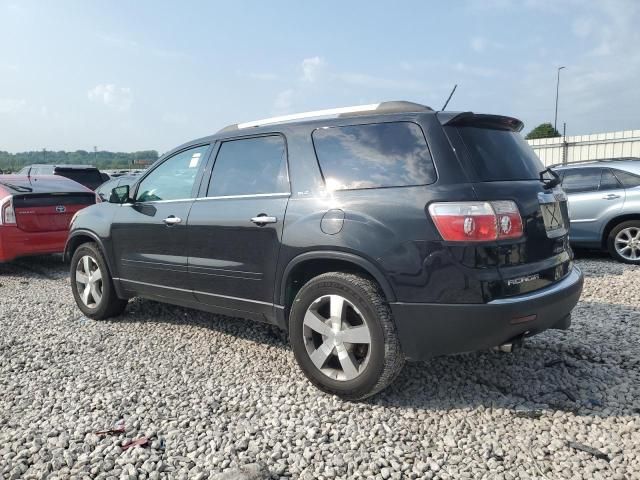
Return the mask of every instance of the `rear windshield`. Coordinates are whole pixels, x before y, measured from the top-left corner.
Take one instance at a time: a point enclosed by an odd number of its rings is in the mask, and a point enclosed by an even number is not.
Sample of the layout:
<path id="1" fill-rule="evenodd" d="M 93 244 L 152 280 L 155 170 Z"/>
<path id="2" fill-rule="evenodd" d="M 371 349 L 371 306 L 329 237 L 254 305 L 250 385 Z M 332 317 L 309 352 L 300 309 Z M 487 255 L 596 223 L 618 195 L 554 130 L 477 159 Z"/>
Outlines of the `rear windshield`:
<path id="1" fill-rule="evenodd" d="M 537 156 L 520 134 L 512 131 L 472 127 L 473 126 L 457 127 L 445 127 L 448 136 L 455 148 L 464 152 L 461 156 L 466 158 L 477 181 L 527 180 L 534 179 L 539 179 L 539 173 L 545 168 Z"/>
<path id="2" fill-rule="evenodd" d="M 86 169 L 88 170 L 74 169 L 56 169 L 57 174 L 65 177 L 75 181 L 85 186 L 92 188 L 99 186 L 103 181 L 102 176 L 98 170 L 94 170 Z"/>
<path id="3" fill-rule="evenodd" d="M 432 184 L 436 178 L 434 165 L 422 130 L 417 124 L 410 122 L 389 122 L 383 123 L 320 128 L 313 132 L 312 137 L 317 156 L 327 187 L 332 190 L 341 190 Z"/>

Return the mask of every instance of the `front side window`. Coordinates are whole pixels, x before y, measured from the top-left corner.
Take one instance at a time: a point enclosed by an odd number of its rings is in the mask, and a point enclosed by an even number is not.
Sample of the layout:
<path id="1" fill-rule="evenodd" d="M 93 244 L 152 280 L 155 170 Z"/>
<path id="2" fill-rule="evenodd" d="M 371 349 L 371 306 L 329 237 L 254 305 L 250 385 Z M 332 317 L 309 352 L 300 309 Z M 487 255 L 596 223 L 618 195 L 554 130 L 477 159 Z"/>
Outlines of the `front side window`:
<path id="1" fill-rule="evenodd" d="M 317 157 L 328 189 L 333 190 L 344 190 L 368 188 L 422 185 L 432 183 L 436 180 L 435 168 L 423 132 L 417 124 L 410 122 L 391 122 L 385 123 L 319 128 L 313 132 L 312 137 Z"/>
<path id="2" fill-rule="evenodd" d="M 286 154 L 284 139 L 279 135 L 268 136 L 226 141 L 221 144 L 214 165 L 211 179 L 207 193 L 207 197 L 284 193 L 289 193 Z"/>
<path id="3" fill-rule="evenodd" d="M 573 193 L 594 191 L 598 190 L 601 177 L 601 168 L 581 168 L 577 169 L 567 170 L 564 172 L 562 184 L 563 189 L 568 193 Z"/>
<path id="4" fill-rule="evenodd" d="M 156 168 L 140 183 L 136 200 L 140 202 L 146 202 L 168 200 L 188 199 L 193 197 L 192 192 L 199 167 L 205 159 L 203 159 L 209 145 L 205 145 L 183 151 L 169 158 Z"/>

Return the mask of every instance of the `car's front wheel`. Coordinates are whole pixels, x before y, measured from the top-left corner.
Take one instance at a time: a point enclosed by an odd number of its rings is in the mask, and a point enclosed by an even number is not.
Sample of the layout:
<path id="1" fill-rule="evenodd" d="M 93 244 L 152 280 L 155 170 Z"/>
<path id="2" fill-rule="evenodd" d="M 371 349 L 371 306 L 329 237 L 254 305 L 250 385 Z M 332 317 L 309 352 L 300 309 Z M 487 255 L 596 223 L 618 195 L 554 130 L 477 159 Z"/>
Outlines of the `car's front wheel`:
<path id="1" fill-rule="evenodd" d="M 609 252 L 614 258 L 625 263 L 634 264 L 640 264 L 640 221 L 636 220 L 631 220 L 620 223 L 612 229 L 609 235 L 607 244 Z"/>
<path id="2" fill-rule="evenodd" d="M 379 287 L 371 280 L 351 273 L 333 272 L 320 275 L 304 285 L 295 297 L 289 316 L 290 340 L 298 364 L 312 383 L 322 390 L 349 400 L 360 400 L 375 394 L 389 385 L 401 370 L 404 360 L 390 310 Z"/>
<path id="3" fill-rule="evenodd" d="M 72 291 L 77 305 L 86 316 L 98 320 L 104 319 L 115 316 L 121 313 L 127 305 L 127 301 L 117 297 L 110 274 L 103 255 L 95 243 L 86 243 L 78 247 L 72 256 L 70 272 Z"/>

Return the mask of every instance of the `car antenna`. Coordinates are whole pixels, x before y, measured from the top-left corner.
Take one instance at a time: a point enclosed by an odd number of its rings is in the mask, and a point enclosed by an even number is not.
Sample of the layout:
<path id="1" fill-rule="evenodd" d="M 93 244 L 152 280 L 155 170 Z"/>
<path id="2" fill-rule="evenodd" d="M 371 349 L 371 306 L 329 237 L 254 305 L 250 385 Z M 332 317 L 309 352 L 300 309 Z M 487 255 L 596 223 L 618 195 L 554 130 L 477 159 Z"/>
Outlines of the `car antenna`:
<path id="1" fill-rule="evenodd" d="M 442 109 L 443 112 L 446 108 L 453 95 L 456 90 L 457 86 L 457 84 L 455 84 L 451 92 Z"/>

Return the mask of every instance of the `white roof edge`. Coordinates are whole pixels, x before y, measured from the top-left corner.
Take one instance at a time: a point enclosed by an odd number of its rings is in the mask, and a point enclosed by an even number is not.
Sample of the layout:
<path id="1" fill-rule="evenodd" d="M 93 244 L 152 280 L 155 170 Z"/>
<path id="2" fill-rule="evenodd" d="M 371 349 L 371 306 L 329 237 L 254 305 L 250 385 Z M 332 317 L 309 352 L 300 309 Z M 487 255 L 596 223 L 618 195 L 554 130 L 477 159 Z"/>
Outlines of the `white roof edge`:
<path id="1" fill-rule="evenodd" d="M 237 124 L 237 128 L 241 129 L 266 125 L 293 121 L 308 118 L 310 118 L 337 115 L 356 112 L 373 111 L 377 109 L 380 105 L 380 103 L 372 104 L 356 106 L 352 106 L 321 110 L 300 113 L 273 117 L 247 122 Z"/>

